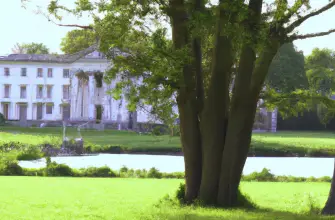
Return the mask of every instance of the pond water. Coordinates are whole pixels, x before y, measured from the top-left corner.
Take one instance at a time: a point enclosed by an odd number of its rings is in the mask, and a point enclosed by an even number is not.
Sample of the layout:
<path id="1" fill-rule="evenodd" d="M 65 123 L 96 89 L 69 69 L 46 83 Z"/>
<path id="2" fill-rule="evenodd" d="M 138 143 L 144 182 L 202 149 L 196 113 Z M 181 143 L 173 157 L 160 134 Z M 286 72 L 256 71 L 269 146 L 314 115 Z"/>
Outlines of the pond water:
<path id="1" fill-rule="evenodd" d="M 168 156 L 146 155 L 111 154 L 100 154 L 93 156 L 86 156 L 52 157 L 52 161 L 66 164 L 73 168 L 83 168 L 92 166 L 96 167 L 105 166 L 105 165 L 113 169 L 117 170 L 124 166 L 135 169 L 149 169 L 153 167 L 157 168 L 162 172 L 175 172 L 184 171 L 184 161 L 182 156 Z M 308 177 L 312 176 L 317 177 L 328 176 L 332 176 L 334 164 L 334 158 L 279 158 L 251 157 L 247 159 L 243 174 L 247 175 L 255 171 L 260 171 L 264 168 L 270 169 L 270 172 L 276 175 L 290 175 L 300 177 Z M 33 161 L 20 161 L 20 166 L 28 168 L 38 168 L 46 166 L 44 159 Z"/>

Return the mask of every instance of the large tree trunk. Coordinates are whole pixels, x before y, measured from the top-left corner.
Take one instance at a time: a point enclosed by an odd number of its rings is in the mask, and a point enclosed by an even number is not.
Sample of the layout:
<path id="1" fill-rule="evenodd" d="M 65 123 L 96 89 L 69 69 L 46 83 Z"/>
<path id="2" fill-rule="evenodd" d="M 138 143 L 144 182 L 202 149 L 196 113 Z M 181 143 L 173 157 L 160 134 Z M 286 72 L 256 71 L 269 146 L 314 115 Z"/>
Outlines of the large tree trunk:
<path id="1" fill-rule="evenodd" d="M 322 211 L 322 214 L 325 215 L 335 215 L 335 158 L 334 161 L 334 168 L 333 175 L 332 179 L 331 186 L 327 202 L 326 202 L 325 206 Z"/>
<path id="2" fill-rule="evenodd" d="M 229 106 L 229 79 L 233 63 L 232 46 L 231 39 L 222 33 L 226 15 L 224 14 L 223 10 L 219 10 L 220 15 L 217 22 L 214 52 L 213 57 L 212 73 L 207 98 L 204 105 L 204 109 L 202 115 L 201 127 L 203 156 L 202 179 L 200 189 L 199 199 L 206 204 L 216 204 L 218 190 L 220 170 L 223 147 L 224 147 L 227 118 Z"/>
<path id="3" fill-rule="evenodd" d="M 197 97 L 198 92 L 197 87 L 197 74 L 199 74 L 199 67 L 194 67 L 195 62 L 190 63 L 185 63 L 182 72 L 180 83 L 180 88 L 178 92 L 178 104 L 180 121 L 180 125 L 182 148 L 184 153 L 185 169 L 185 177 L 186 187 L 185 198 L 186 202 L 190 202 L 197 198 L 201 181 L 201 168 L 202 164 L 201 145 L 201 137 L 200 133 L 198 112 L 199 110 L 199 103 Z M 188 25 L 187 26 L 188 16 L 186 12 L 185 4 L 183 0 L 170 0 L 170 15 L 172 22 L 172 29 L 173 41 L 175 49 L 180 49 L 189 48 L 190 56 L 195 56 L 198 51 L 198 47 L 200 46 L 200 42 L 195 42 L 193 49 L 192 47 Z"/>

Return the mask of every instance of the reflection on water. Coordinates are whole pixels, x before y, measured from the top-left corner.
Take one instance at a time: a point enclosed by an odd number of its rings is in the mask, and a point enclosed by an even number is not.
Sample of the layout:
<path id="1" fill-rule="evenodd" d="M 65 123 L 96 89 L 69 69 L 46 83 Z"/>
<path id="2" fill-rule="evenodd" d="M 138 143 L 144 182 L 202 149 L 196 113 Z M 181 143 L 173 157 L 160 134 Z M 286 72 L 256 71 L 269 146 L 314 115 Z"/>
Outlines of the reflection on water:
<path id="1" fill-rule="evenodd" d="M 168 156 L 146 155 L 111 154 L 100 154 L 95 156 L 62 157 L 53 157 L 52 160 L 58 163 L 63 163 L 68 165 L 73 168 L 82 168 L 92 166 L 98 167 L 106 165 L 113 169 L 117 170 L 124 166 L 135 169 L 149 169 L 153 166 L 163 172 L 173 172 L 184 171 L 184 162 L 182 156 Z M 273 158 L 252 157 L 248 158 L 244 169 L 243 174 L 249 174 L 255 171 L 260 171 L 264 168 L 269 168 L 274 175 L 289 175 L 303 177 L 307 177 L 312 176 L 316 177 L 327 176 L 332 176 L 334 163 L 332 158 Z M 37 168 L 45 166 L 45 159 L 34 161 L 21 161 L 20 166 L 28 168 Z"/>

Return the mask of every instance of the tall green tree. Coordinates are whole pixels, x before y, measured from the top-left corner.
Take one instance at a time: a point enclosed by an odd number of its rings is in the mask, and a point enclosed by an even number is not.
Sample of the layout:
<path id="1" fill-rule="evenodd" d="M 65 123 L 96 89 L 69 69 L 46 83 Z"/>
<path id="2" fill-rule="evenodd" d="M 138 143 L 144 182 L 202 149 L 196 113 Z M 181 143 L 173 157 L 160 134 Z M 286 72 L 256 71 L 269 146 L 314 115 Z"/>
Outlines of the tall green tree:
<path id="1" fill-rule="evenodd" d="M 75 30 L 69 31 L 66 35 L 62 40 L 60 45 L 63 52 L 67 54 L 72 54 L 78 52 L 87 48 L 96 43 L 96 39 L 95 34 L 92 30 L 82 29 L 77 29 Z"/>
<path id="2" fill-rule="evenodd" d="M 294 32 L 297 28 L 309 19 L 326 11 L 335 5 L 333 1 L 321 8 L 309 13 L 303 14 L 306 9 L 310 9 L 308 2 L 297 0 L 290 6 L 286 0 L 277 0 L 268 5 L 261 0 L 251 0 L 247 3 L 243 0 L 232 1 L 228 0 L 220 0 L 216 6 L 206 1 L 198 0 L 157 0 L 135 1 L 131 0 L 119 1 L 112 0 L 102 1 L 77 0 L 75 10 L 58 5 L 58 1 L 50 1 L 49 12 L 58 18 L 58 11 L 63 10 L 77 14 L 87 11 L 94 15 L 94 23 L 82 28 L 95 30 L 100 39 L 100 50 L 110 56 L 114 65 L 107 75 L 107 80 L 116 78 L 120 80 L 113 92 L 116 96 L 125 91 L 133 109 L 140 103 L 150 104 L 156 108 L 163 109 L 169 107 L 169 100 L 175 100 L 178 106 L 182 148 L 184 153 L 186 182 L 185 200 L 189 203 L 199 198 L 204 204 L 219 205 L 227 208 L 239 205 L 238 192 L 241 176 L 250 146 L 252 129 L 257 106 L 271 62 L 281 46 L 294 40 L 322 36 L 335 32 L 335 30 L 303 35 Z M 307 100 L 309 92 L 296 92 L 288 95 L 297 98 L 303 94 Z M 173 39 L 169 39 L 168 31 L 163 27 L 164 22 L 168 23 Z M 210 60 L 204 48 L 210 48 Z M 208 62 L 211 68 L 204 68 Z M 268 9 L 262 12 L 263 6 Z M 327 102 L 330 106 L 334 102 Z M 99 12 L 100 16 L 93 12 Z"/>
<path id="3" fill-rule="evenodd" d="M 14 48 L 12 48 L 12 52 L 14 53 L 21 54 L 49 54 L 50 52 L 48 47 L 42 43 L 36 43 L 32 42 L 34 43 L 21 43 L 23 44 L 18 43 L 14 45 Z"/>
<path id="4" fill-rule="evenodd" d="M 269 68 L 269 72 L 267 76 L 266 84 L 277 91 L 287 93 L 294 91 L 298 89 L 306 89 L 309 87 L 308 80 L 306 75 L 305 66 L 305 59 L 303 53 L 296 50 L 293 43 L 288 43 L 281 46 L 273 60 Z"/>
<path id="5" fill-rule="evenodd" d="M 335 86 L 335 52 L 329 49 L 323 49 L 315 48 L 312 52 L 306 59 L 306 67 L 308 79 L 311 86 L 314 90 L 324 95 L 330 95 L 334 92 Z"/>

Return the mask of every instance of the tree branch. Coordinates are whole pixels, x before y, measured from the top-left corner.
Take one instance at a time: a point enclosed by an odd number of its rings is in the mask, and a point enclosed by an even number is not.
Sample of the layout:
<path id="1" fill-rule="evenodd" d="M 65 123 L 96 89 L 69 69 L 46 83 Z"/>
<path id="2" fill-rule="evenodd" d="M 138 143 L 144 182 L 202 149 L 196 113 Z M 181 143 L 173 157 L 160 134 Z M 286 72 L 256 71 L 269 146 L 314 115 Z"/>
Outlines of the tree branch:
<path id="1" fill-rule="evenodd" d="M 314 38 L 315 37 L 325 36 L 335 32 L 335 29 L 330 29 L 329 31 L 323 32 L 314 33 L 303 35 L 292 35 L 289 37 L 289 41 L 291 42 L 295 40 L 302 39 Z"/>
<path id="2" fill-rule="evenodd" d="M 286 32 L 289 33 L 293 31 L 293 30 L 299 26 L 308 19 L 315 16 L 320 14 L 330 9 L 334 6 L 335 6 L 335 0 L 332 0 L 331 2 L 318 10 L 315 11 L 310 13 L 305 16 L 302 17 L 295 21 L 290 25 L 286 28 Z"/>

